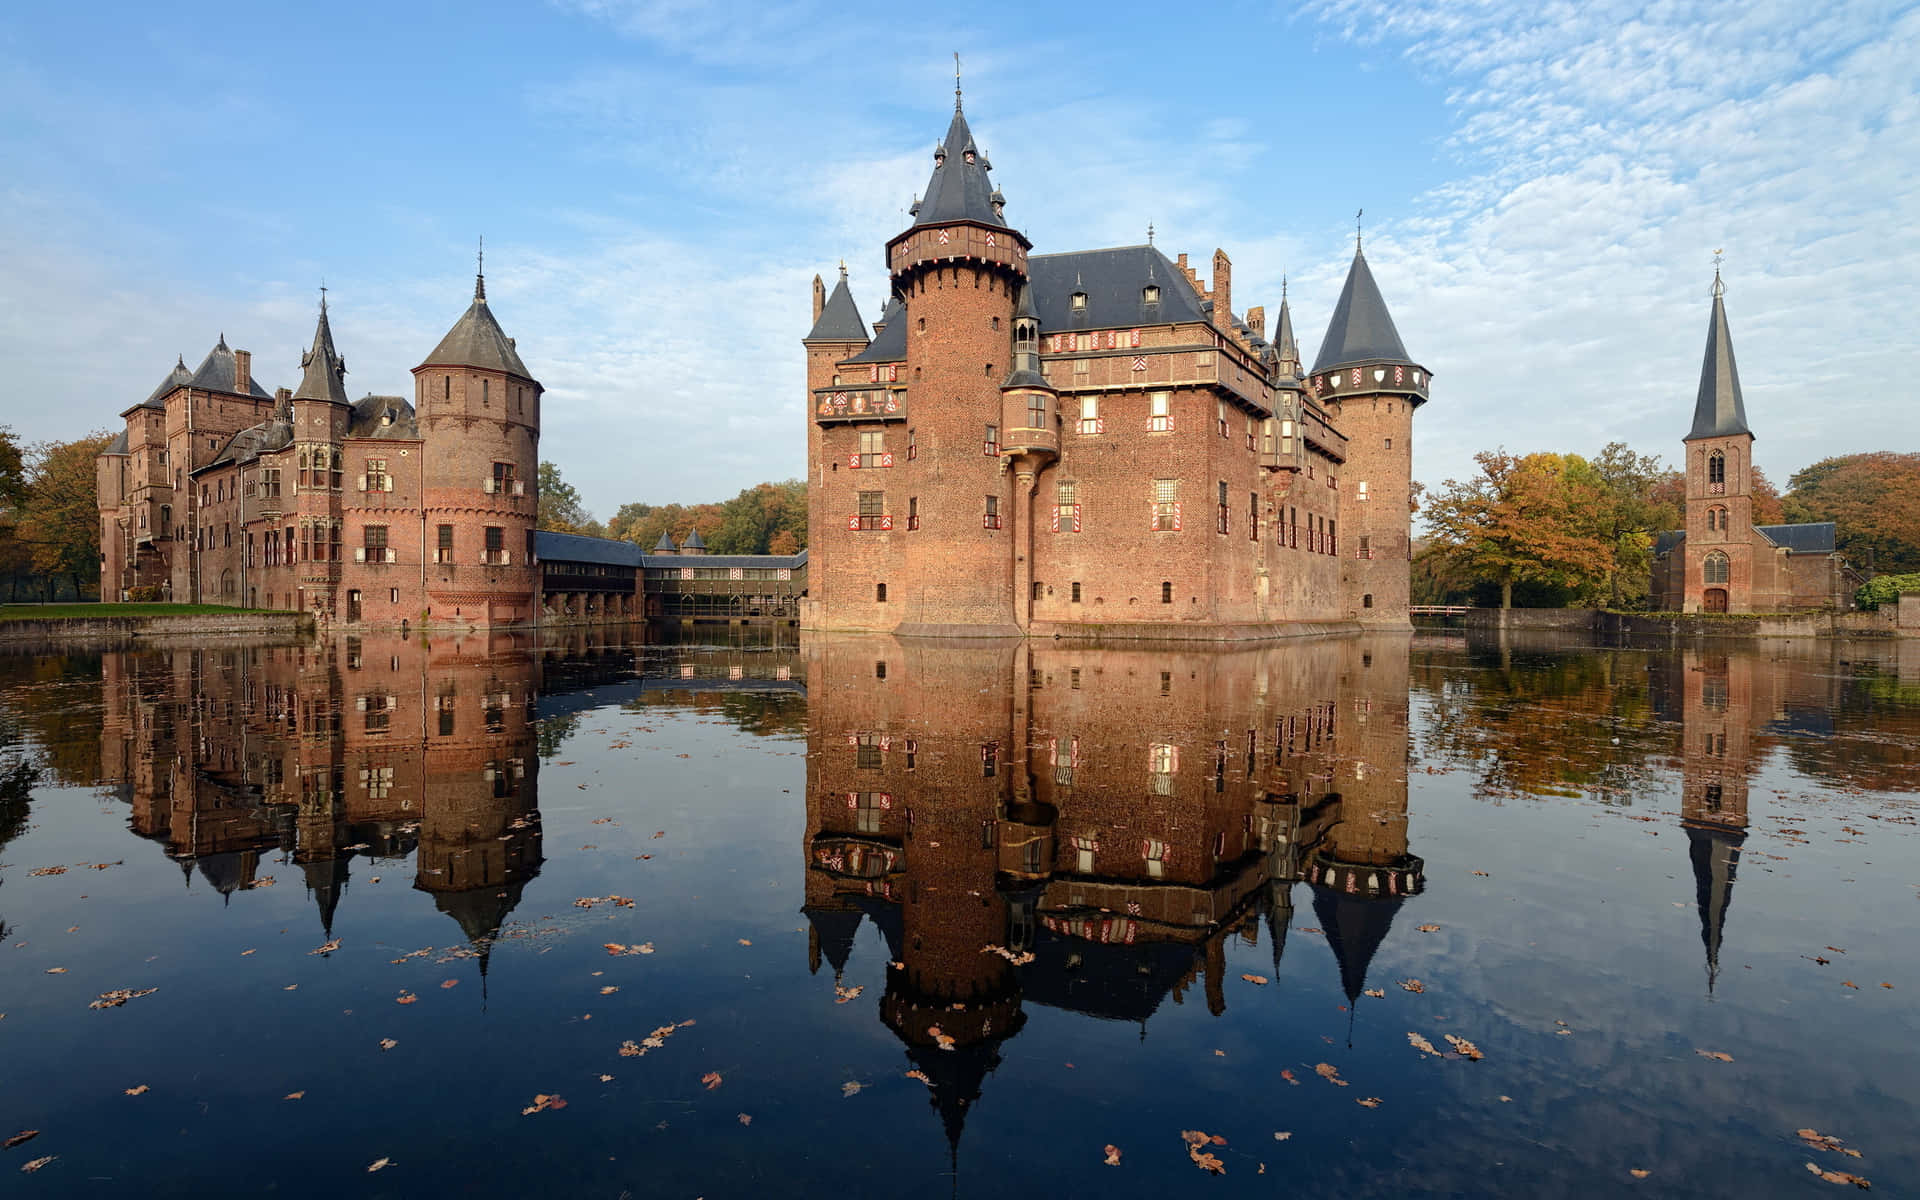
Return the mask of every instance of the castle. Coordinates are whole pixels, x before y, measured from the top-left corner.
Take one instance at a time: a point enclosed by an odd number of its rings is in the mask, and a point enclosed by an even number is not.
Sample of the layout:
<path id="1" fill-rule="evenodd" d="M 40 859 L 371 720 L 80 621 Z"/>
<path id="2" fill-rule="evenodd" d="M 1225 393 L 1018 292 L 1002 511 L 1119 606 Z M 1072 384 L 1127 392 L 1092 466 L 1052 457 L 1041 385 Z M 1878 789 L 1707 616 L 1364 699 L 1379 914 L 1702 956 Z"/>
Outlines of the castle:
<path id="1" fill-rule="evenodd" d="M 148 398 L 124 411 L 125 426 L 97 459 L 103 600 L 145 598 L 310 612 L 322 620 L 395 626 L 407 621 L 485 627 L 532 621 L 540 605 L 533 544 L 542 385 L 533 377 L 488 307 L 483 274 L 477 274 L 471 305 L 414 371 L 414 398 L 372 394 L 353 402 L 345 387 L 346 364 L 334 345 L 324 297 L 298 388 L 270 394 L 254 379 L 250 354 L 219 342 L 195 371 L 180 360 Z"/>
<path id="2" fill-rule="evenodd" d="M 1851 608 L 1854 591 L 1864 582 L 1837 551 L 1835 523 L 1754 525 L 1751 471 L 1753 434 L 1748 423 L 1723 299 L 1724 287 L 1716 267 L 1708 334 L 1692 424 L 1684 443 L 1685 529 L 1661 533 L 1655 540 L 1651 573 L 1651 604 L 1658 611 L 1750 613 Z"/>
<path id="3" fill-rule="evenodd" d="M 1230 257 L 1216 249 L 1209 283 L 1150 244 L 1034 256 L 1029 238 L 1008 224 L 987 156 L 972 136 L 956 88 L 955 112 L 909 226 L 886 244 L 890 295 L 870 338 L 842 273 L 830 296 L 816 276 L 807 355 L 810 569 L 802 626 L 908 633 L 1233 638 L 1356 626 L 1408 628 L 1412 419 L 1429 394 L 1430 373 L 1407 353 L 1359 246 L 1312 370 L 1304 368 L 1284 293 L 1270 341 L 1264 307 L 1235 314 Z"/>

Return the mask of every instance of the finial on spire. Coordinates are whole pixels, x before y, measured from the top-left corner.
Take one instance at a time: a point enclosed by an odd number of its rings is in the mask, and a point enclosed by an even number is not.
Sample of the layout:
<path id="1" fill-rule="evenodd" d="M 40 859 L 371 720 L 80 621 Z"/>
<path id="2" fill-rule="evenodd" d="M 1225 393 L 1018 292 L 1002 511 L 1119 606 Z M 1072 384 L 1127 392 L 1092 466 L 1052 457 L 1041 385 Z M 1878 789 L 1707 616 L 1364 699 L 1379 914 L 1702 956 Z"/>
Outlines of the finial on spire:
<path id="1" fill-rule="evenodd" d="M 480 236 L 478 245 L 476 279 L 474 299 L 477 303 L 486 300 L 484 284 L 484 237 Z"/>
<path id="2" fill-rule="evenodd" d="M 1286 303 L 1288 296 L 1288 276 L 1283 272 L 1283 285 L 1282 294 L 1283 304 Z"/>
<path id="3" fill-rule="evenodd" d="M 1356 254 L 1362 252 L 1362 235 L 1363 231 L 1362 220 L 1364 212 L 1363 208 L 1356 211 Z"/>
<path id="4" fill-rule="evenodd" d="M 1150 220 L 1147 230 L 1147 239 L 1150 246 L 1154 244 L 1155 233 L 1154 224 Z"/>
<path id="5" fill-rule="evenodd" d="M 324 282 L 323 276 L 319 287 L 320 295 L 320 310 L 323 315 L 327 312 L 327 305 L 326 294 L 328 290 Z"/>
<path id="6" fill-rule="evenodd" d="M 1715 271 L 1715 277 L 1712 289 L 1712 295 L 1717 298 L 1724 294 L 1724 286 L 1722 282 L 1720 268 L 1723 261 L 1723 249 L 1715 249 L 1713 256 Z"/>
<path id="7" fill-rule="evenodd" d="M 956 114 L 962 110 L 961 75 L 960 54 L 956 50 L 954 54 L 955 70 L 955 102 Z"/>
<path id="8" fill-rule="evenodd" d="M 846 279 L 848 275 L 848 270 L 844 259 L 841 259 L 839 265 L 839 273 L 842 280 Z"/>

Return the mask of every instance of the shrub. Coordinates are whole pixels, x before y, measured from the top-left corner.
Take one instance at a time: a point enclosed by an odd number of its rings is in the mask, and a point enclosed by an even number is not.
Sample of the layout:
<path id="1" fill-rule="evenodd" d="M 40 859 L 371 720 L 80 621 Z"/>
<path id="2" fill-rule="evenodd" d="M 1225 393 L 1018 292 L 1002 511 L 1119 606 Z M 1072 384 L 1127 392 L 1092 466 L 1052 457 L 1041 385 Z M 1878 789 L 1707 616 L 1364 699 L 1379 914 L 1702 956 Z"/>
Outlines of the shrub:
<path id="1" fill-rule="evenodd" d="M 144 603 L 158 602 L 163 599 L 163 589 L 155 584 L 147 586 L 139 586 L 128 590 L 128 602 Z"/>
<path id="2" fill-rule="evenodd" d="M 1857 590 L 1855 598 L 1859 607 L 1864 610 L 1876 610 L 1881 604 L 1895 602 L 1902 592 L 1920 592 L 1920 573 L 1909 574 L 1878 576 Z"/>

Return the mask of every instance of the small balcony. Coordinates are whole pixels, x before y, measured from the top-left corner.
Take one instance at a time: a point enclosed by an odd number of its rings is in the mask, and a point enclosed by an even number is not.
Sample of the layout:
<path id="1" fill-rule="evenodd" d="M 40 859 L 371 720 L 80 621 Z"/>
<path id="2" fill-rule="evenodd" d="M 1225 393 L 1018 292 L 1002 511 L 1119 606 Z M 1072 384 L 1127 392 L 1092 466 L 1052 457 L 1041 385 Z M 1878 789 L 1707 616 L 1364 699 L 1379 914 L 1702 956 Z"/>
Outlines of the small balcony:
<path id="1" fill-rule="evenodd" d="M 1035 454 L 1057 456 L 1059 452 L 1059 435 L 1052 429 L 1046 429 L 1016 426 L 1004 429 L 1001 435 L 1001 451 L 1002 455 Z"/>

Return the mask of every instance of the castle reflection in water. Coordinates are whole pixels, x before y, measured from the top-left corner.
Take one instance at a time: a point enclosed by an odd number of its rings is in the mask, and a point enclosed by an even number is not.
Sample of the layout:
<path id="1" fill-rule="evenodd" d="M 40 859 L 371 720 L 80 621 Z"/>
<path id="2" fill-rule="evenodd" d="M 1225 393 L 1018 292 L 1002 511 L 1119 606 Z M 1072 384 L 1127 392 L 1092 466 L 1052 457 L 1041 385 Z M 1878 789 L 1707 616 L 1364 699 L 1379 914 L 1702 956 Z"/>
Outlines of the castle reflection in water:
<path id="1" fill-rule="evenodd" d="M 1459 650 L 1390 634 L 1230 649 L 817 638 L 795 646 L 636 647 L 587 631 L 537 644 L 512 637 L 346 639 L 312 646 L 164 651 L 105 656 L 101 771 L 131 808 L 130 827 L 227 896 L 264 885 L 278 864 L 292 865 L 327 930 L 356 873 L 405 872 L 484 958 L 543 865 L 538 769 L 565 739 L 569 717 L 652 693 L 655 702 L 725 691 L 806 695 L 804 898 L 810 968 L 839 977 L 869 922 L 889 955 L 878 1014 L 927 1077 L 951 1138 L 1033 1004 L 1144 1026 L 1169 1001 L 1225 1011 L 1227 940 L 1266 944 L 1276 980 L 1295 923 L 1327 938 L 1349 1006 L 1368 985 L 1369 965 L 1403 905 L 1426 886 L 1409 813 L 1410 693 L 1425 706 L 1420 755 L 1548 793 L 1544 763 L 1604 763 L 1607 727 L 1626 731 L 1625 759 L 1675 766 L 1710 988 L 1737 876 L 1754 767 L 1806 715 L 1836 706 L 1794 689 L 1840 686 L 1821 663 L 1799 672 L 1754 654 L 1688 651 L 1630 656 L 1564 647 L 1565 671 L 1524 673 L 1536 691 L 1510 712 L 1498 683 L 1501 652 L 1486 652 L 1473 683 L 1450 678 Z M 1638 803 L 1655 811 L 1675 808 L 1670 774 Z"/>

